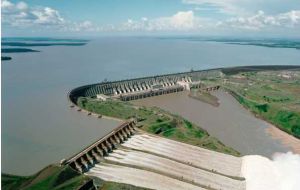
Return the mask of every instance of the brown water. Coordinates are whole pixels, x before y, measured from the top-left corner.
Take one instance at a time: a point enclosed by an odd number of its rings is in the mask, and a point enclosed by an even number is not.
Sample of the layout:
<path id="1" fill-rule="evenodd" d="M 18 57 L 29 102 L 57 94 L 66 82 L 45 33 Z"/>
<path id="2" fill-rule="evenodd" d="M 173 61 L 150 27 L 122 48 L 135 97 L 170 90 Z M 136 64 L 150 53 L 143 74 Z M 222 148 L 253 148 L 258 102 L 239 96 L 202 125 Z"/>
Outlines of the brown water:
<path id="1" fill-rule="evenodd" d="M 223 91 L 213 92 L 219 99 L 220 103 L 220 107 L 215 107 L 200 101 L 191 98 L 187 96 L 187 92 L 176 93 L 163 96 L 158 96 L 134 101 L 137 105 L 156 106 L 180 115 L 200 126 L 208 131 L 213 136 L 217 138 L 227 145 L 232 147 L 242 153 L 243 155 L 254 154 L 262 155 L 270 157 L 276 152 L 286 152 L 290 150 L 289 148 L 285 147 L 277 140 L 272 139 L 264 130 L 270 125 L 268 123 L 253 116 L 250 112 L 245 109 L 230 95 Z"/>

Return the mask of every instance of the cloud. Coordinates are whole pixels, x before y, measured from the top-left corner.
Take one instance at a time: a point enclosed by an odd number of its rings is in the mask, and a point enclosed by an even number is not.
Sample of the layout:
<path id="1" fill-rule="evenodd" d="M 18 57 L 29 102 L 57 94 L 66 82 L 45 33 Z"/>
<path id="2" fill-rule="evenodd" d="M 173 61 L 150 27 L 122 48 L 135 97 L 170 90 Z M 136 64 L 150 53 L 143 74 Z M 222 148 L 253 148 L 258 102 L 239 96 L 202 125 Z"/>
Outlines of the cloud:
<path id="1" fill-rule="evenodd" d="M 296 28 L 300 26 L 300 10 L 295 10 L 284 13 L 283 13 L 276 15 L 267 15 L 262 11 L 258 11 L 255 15 L 247 17 L 236 17 L 228 19 L 224 21 L 217 22 L 217 26 L 222 27 L 229 28 L 227 27 L 238 29 L 259 30 L 265 29 L 268 28 L 288 28 L 286 27 L 292 28 Z"/>
<path id="2" fill-rule="evenodd" d="M 16 8 L 19 10 L 23 10 L 24 11 L 28 9 L 28 5 L 24 2 L 19 2 L 18 4 L 17 2 Z"/>
<path id="3" fill-rule="evenodd" d="M 245 13 L 245 10 L 241 7 L 237 6 L 238 2 L 242 1 L 244 0 L 182 0 L 183 3 L 188 4 L 193 4 L 198 6 L 198 9 L 200 9 L 199 5 L 200 6 L 211 7 L 214 9 L 218 9 L 220 11 L 218 12 L 225 13 L 231 15 L 233 15 Z"/>
<path id="4" fill-rule="evenodd" d="M 170 25 L 175 28 L 178 29 L 193 29 L 195 27 L 199 27 L 197 26 L 196 25 L 196 19 L 194 15 L 193 11 L 188 11 L 186 12 L 179 12 L 174 15 L 170 18 Z"/>
<path id="5" fill-rule="evenodd" d="M 300 1 L 298 0 L 244 0 L 183 0 L 181 1 L 185 4 L 194 5 L 199 8 L 200 7 L 211 7 L 219 10 L 217 11 L 226 14 L 230 16 L 248 16 L 253 14 L 260 10 L 264 10 L 266 12 L 270 14 L 278 14 L 282 12 L 287 12 L 294 9 L 300 9 Z"/>
<path id="6" fill-rule="evenodd" d="M 37 25 L 61 25 L 65 23 L 64 19 L 61 17 L 58 11 L 48 7 L 39 7 L 31 8 L 24 2 L 19 2 L 15 4 L 11 3 L 10 1 L 4 0 L 3 0 L 1 4 L 2 14 L 2 23 L 8 25 L 18 27 L 25 27 Z"/>
<path id="7" fill-rule="evenodd" d="M 294 26 L 300 25 L 300 10 L 293 10 L 291 11 L 290 11 L 286 13 L 280 14 L 277 16 L 277 20 L 281 23 L 286 25 L 287 26 L 293 27 Z"/>
<path id="8" fill-rule="evenodd" d="M 258 7 L 267 1 L 269 5 L 271 0 L 181 0 L 185 3 L 195 5 L 194 10 L 183 11 L 179 11 L 172 15 L 163 17 L 152 18 L 142 17 L 139 19 L 133 19 L 129 18 L 125 21 L 120 23 L 111 23 L 98 25 L 88 20 L 82 21 L 74 21 L 66 19 L 62 16 L 58 10 L 50 7 L 34 6 L 30 6 L 23 1 L 14 3 L 8 0 L 1 1 L 2 17 L 2 25 L 5 30 L 16 31 L 28 30 L 35 31 L 36 33 L 44 31 L 56 33 L 57 32 L 73 32 L 77 33 L 84 32 L 94 33 L 127 32 L 174 32 L 181 33 L 189 32 L 197 34 L 210 34 L 212 33 L 216 35 L 225 33 L 240 32 L 267 32 L 272 31 L 272 33 L 290 34 L 299 36 L 300 24 L 300 8 L 296 10 L 291 9 L 287 11 L 270 14 L 263 11 L 257 11 L 253 13 L 244 11 L 244 7 L 251 2 L 257 3 Z M 228 14 L 223 17 L 219 17 L 215 18 L 207 13 L 211 12 L 221 12 Z M 282 0 L 272 0 L 277 5 Z M 295 0 L 285 0 L 291 2 Z M 261 7 L 267 7 L 265 5 Z M 200 14 L 204 12 L 206 14 Z M 201 17 L 197 15 L 203 15 Z"/>
<path id="9" fill-rule="evenodd" d="M 65 27 L 61 29 L 64 31 L 79 32 L 98 32 L 103 30 L 102 28 L 97 26 L 90 21 L 88 20 L 80 22 L 69 22 L 64 26 Z"/>
<path id="10" fill-rule="evenodd" d="M 265 157 L 252 155 L 243 157 L 242 174 L 246 179 L 246 186 L 247 190 L 263 190 L 267 189 L 278 190 L 299 190 L 300 168 L 300 154 L 294 154 L 290 152 L 285 153 L 275 154 L 271 160 Z"/>
<path id="11" fill-rule="evenodd" d="M 121 27 L 115 27 L 121 29 L 119 30 L 136 31 L 187 31 L 196 30 L 200 28 L 201 28 L 201 20 L 200 18 L 195 16 L 193 11 L 180 11 L 175 14 L 169 17 L 161 17 L 153 19 L 149 19 L 145 17 L 143 17 L 139 20 L 135 20 L 129 19 L 125 22 L 121 24 Z"/>
<path id="12" fill-rule="evenodd" d="M 86 31 L 101 31 L 100 27 L 94 25 L 91 21 L 73 22 L 69 20 L 64 19 L 57 10 L 49 7 L 43 7 L 39 6 L 35 7 L 30 7 L 24 2 L 13 3 L 7 0 L 3 0 L 1 3 L 2 15 L 2 21 L 1 21 L 3 25 L 12 27 L 16 29 L 20 29 L 29 28 L 35 31 L 51 30 L 60 32 L 63 31 L 79 32 Z"/>
<path id="13" fill-rule="evenodd" d="M 219 20 L 213 19 L 203 18 L 196 16 L 193 11 L 180 11 L 173 15 L 169 17 L 162 17 L 153 19 L 149 19 L 144 17 L 139 20 L 128 19 L 128 20 L 120 25 L 116 25 L 112 28 L 122 31 L 180 31 L 178 32 L 186 31 L 199 32 L 204 31 L 224 29 L 227 30 L 255 31 L 274 30 L 281 30 L 287 28 L 294 30 L 300 29 L 300 10 L 293 10 L 288 12 L 275 15 L 266 15 L 264 11 L 259 11 L 255 14 L 243 17 L 239 17 L 233 16 L 227 19 L 223 20 Z"/>
<path id="14" fill-rule="evenodd" d="M 31 11 L 31 15 L 32 14 L 35 16 L 33 22 L 33 23 L 37 24 L 48 25 L 57 25 L 64 24 L 65 21 L 64 20 L 60 15 L 58 11 L 48 7 L 43 7 L 45 8 L 36 9 Z"/>

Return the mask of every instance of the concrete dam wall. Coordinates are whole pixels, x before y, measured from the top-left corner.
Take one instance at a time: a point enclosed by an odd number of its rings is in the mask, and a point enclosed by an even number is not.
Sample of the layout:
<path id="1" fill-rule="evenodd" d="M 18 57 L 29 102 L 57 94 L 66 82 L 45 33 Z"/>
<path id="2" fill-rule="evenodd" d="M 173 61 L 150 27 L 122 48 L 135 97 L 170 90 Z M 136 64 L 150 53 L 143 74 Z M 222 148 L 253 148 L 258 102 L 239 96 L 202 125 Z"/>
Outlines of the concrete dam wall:
<path id="1" fill-rule="evenodd" d="M 116 129 L 94 143 L 68 159 L 62 161 L 62 164 L 69 165 L 75 170 L 85 175 L 92 176 L 97 187 L 97 178 L 107 181 L 129 184 L 140 187 L 154 189 L 167 190 L 171 189 L 176 190 L 186 189 L 197 190 L 230 190 L 261 189 L 261 184 L 264 184 L 264 176 L 257 178 L 257 173 L 265 175 L 274 167 L 269 167 L 267 158 L 252 156 L 237 157 L 209 150 L 150 134 L 138 129 L 134 120 L 130 120 L 123 123 Z M 224 69 L 212 69 L 214 70 L 198 71 L 156 76 L 109 82 L 105 82 L 79 87 L 69 92 L 69 98 L 72 103 L 76 105 L 78 97 L 91 97 L 101 99 L 111 98 L 126 101 L 135 99 L 187 90 L 191 88 L 197 88 L 208 91 L 218 90 L 220 86 L 206 87 L 202 86 L 201 81 L 204 78 L 212 78 L 222 76 Z M 258 67 L 241 67 L 233 69 L 226 69 L 230 72 L 244 72 L 250 70 L 264 70 L 266 67 Z M 88 115 L 93 114 L 88 111 Z"/>
<path id="2" fill-rule="evenodd" d="M 242 158 L 232 156 L 212 151 L 149 134 L 136 128 L 134 119 L 123 123 L 116 129 L 78 153 L 63 161 L 62 164 L 68 165 L 77 171 L 86 175 L 102 179 L 103 180 L 130 184 L 146 188 L 167 190 L 171 188 L 176 190 L 185 189 L 206 190 L 211 189 L 216 190 L 220 189 L 229 190 L 243 190 L 247 187 L 241 171 L 242 167 Z M 93 182 L 97 187 L 97 180 Z"/>
<path id="3" fill-rule="evenodd" d="M 103 179 L 104 180 L 130 184 L 137 186 L 153 189 L 167 190 L 171 189 L 178 190 L 184 189 L 211 190 L 244 190 L 246 183 L 241 173 L 242 163 L 242 158 L 232 156 L 212 151 L 149 134 L 138 130 L 137 133 L 129 138 L 110 154 L 104 157 L 104 161 L 89 169 L 85 174 L 91 176 Z"/>
<path id="4" fill-rule="evenodd" d="M 73 169 L 81 173 L 83 173 L 87 171 L 96 164 L 99 163 L 104 156 L 108 156 L 113 150 L 117 148 L 117 146 L 121 144 L 134 134 L 136 129 L 135 128 L 135 123 L 134 119 L 129 121 L 125 122 L 122 124 L 117 128 L 102 138 L 98 140 L 78 153 L 63 161 L 62 164 L 71 166 Z"/>
<path id="5" fill-rule="evenodd" d="M 107 82 L 103 82 L 79 87 L 74 89 L 69 92 L 69 99 L 76 105 L 78 97 L 96 97 L 100 94 L 107 97 L 120 99 L 124 101 L 132 100 L 136 99 L 165 94 L 186 90 L 188 90 L 191 88 L 201 88 L 201 79 L 211 77 L 217 77 L 222 75 L 221 69 L 214 69 L 210 70 L 194 71 L 188 72 L 171 74 L 154 76 L 139 78 L 117 81 Z"/>

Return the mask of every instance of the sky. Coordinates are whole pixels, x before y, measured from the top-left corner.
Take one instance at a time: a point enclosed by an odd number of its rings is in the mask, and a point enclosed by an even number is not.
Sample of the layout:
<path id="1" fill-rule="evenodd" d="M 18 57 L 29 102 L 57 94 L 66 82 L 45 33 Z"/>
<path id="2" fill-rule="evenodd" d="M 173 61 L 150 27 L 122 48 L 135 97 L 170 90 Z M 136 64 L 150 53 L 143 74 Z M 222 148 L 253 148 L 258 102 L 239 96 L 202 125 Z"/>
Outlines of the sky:
<path id="1" fill-rule="evenodd" d="M 15 0 L 1 0 L 1 10 L 2 36 L 90 36 L 113 35 L 188 35 L 211 36 L 243 36 L 284 37 L 300 37 L 300 0 L 87 0 L 25 0 L 21 1 Z"/>

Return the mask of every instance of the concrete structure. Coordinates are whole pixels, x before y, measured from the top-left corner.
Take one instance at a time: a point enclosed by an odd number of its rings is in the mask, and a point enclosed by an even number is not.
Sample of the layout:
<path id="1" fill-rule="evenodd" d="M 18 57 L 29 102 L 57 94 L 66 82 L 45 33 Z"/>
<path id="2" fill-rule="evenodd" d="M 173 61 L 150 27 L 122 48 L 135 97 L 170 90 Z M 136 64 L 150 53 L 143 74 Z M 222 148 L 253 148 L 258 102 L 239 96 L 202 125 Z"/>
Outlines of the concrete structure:
<path id="1" fill-rule="evenodd" d="M 195 88 L 197 89 L 202 87 L 204 85 L 202 85 L 200 80 L 198 81 L 194 81 L 188 80 L 190 81 L 180 80 L 182 81 L 177 81 L 177 85 L 178 83 L 179 85 L 184 87 L 185 90 L 192 90 L 190 89 Z"/>
<path id="2" fill-rule="evenodd" d="M 110 99 L 110 97 L 103 94 L 98 94 L 96 95 L 97 99 L 98 99 L 102 101 L 106 101 L 106 100 Z"/>
<path id="3" fill-rule="evenodd" d="M 70 100 L 75 104 L 77 103 L 77 98 L 82 96 L 85 97 L 96 97 L 101 94 L 109 97 L 121 99 L 121 100 L 125 101 L 148 97 L 177 92 L 185 90 L 189 90 L 192 88 L 202 88 L 201 79 L 215 77 L 219 77 L 223 75 L 220 69 L 213 69 L 211 70 L 194 71 L 188 72 L 171 74 L 155 76 L 139 78 L 132 79 L 119 81 L 107 82 L 83 86 L 70 91 L 69 96 Z"/>
<path id="4" fill-rule="evenodd" d="M 224 154 L 160 137 L 140 131 L 138 133 L 121 145 L 121 147 L 114 151 L 104 158 L 105 163 L 97 164 L 86 173 L 86 175 L 100 178 L 104 180 L 130 184 L 146 188 L 167 190 L 172 189 L 176 190 L 187 189 L 203 190 L 207 189 L 218 190 L 246 190 L 246 182 L 241 172 L 242 168 L 242 158 Z"/>
<path id="5" fill-rule="evenodd" d="M 135 128 L 136 123 L 133 119 L 129 121 L 124 123 L 114 130 L 105 136 L 83 150 L 68 159 L 63 161 L 62 164 L 71 166 L 72 168 L 81 173 L 83 173 L 87 171 L 96 164 L 100 162 L 103 157 L 108 155 L 114 149 L 120 144 L 127 140 L 130 137 L 134 134 L 136 129 Z"/>
<path id="6" fill-rule="evenodd" d="M 208 92 L 217 90 L 221 87 L 219 85 L 217 86 L 206 87 L 201 89 L 200 90 Z"/>
<path id="7" fill-rule="evenodd" d="M 68 159 L 63 161 L 62 164 L 68 165 L 78 172 L 104 180 L 121 183 L 125 183 L 147 188 L 169 190 L 172 186 L 172 189 L 204 189 L 246 190 L 246 182 L 241 172 L 242 166 L 242 158 L 224 154 L 156 136 L 135 129 L 136 122 L 133 119 L 124 123 L 107 135 Z"/>
<path id="8" fill-rule="evenodd" d="M 118 98 L 123 101 L 127 101 L 144 98 L 154 96 L 166 94 L 182 91 L 184 90 L 184 87 L 179 85 L 173 85 L 175 86 L 171 86 L 157 89 L 150 88 L 149 90 L 143 90 L 130 93 L 123 93 L 113 96 L 116 98 Z"/>

